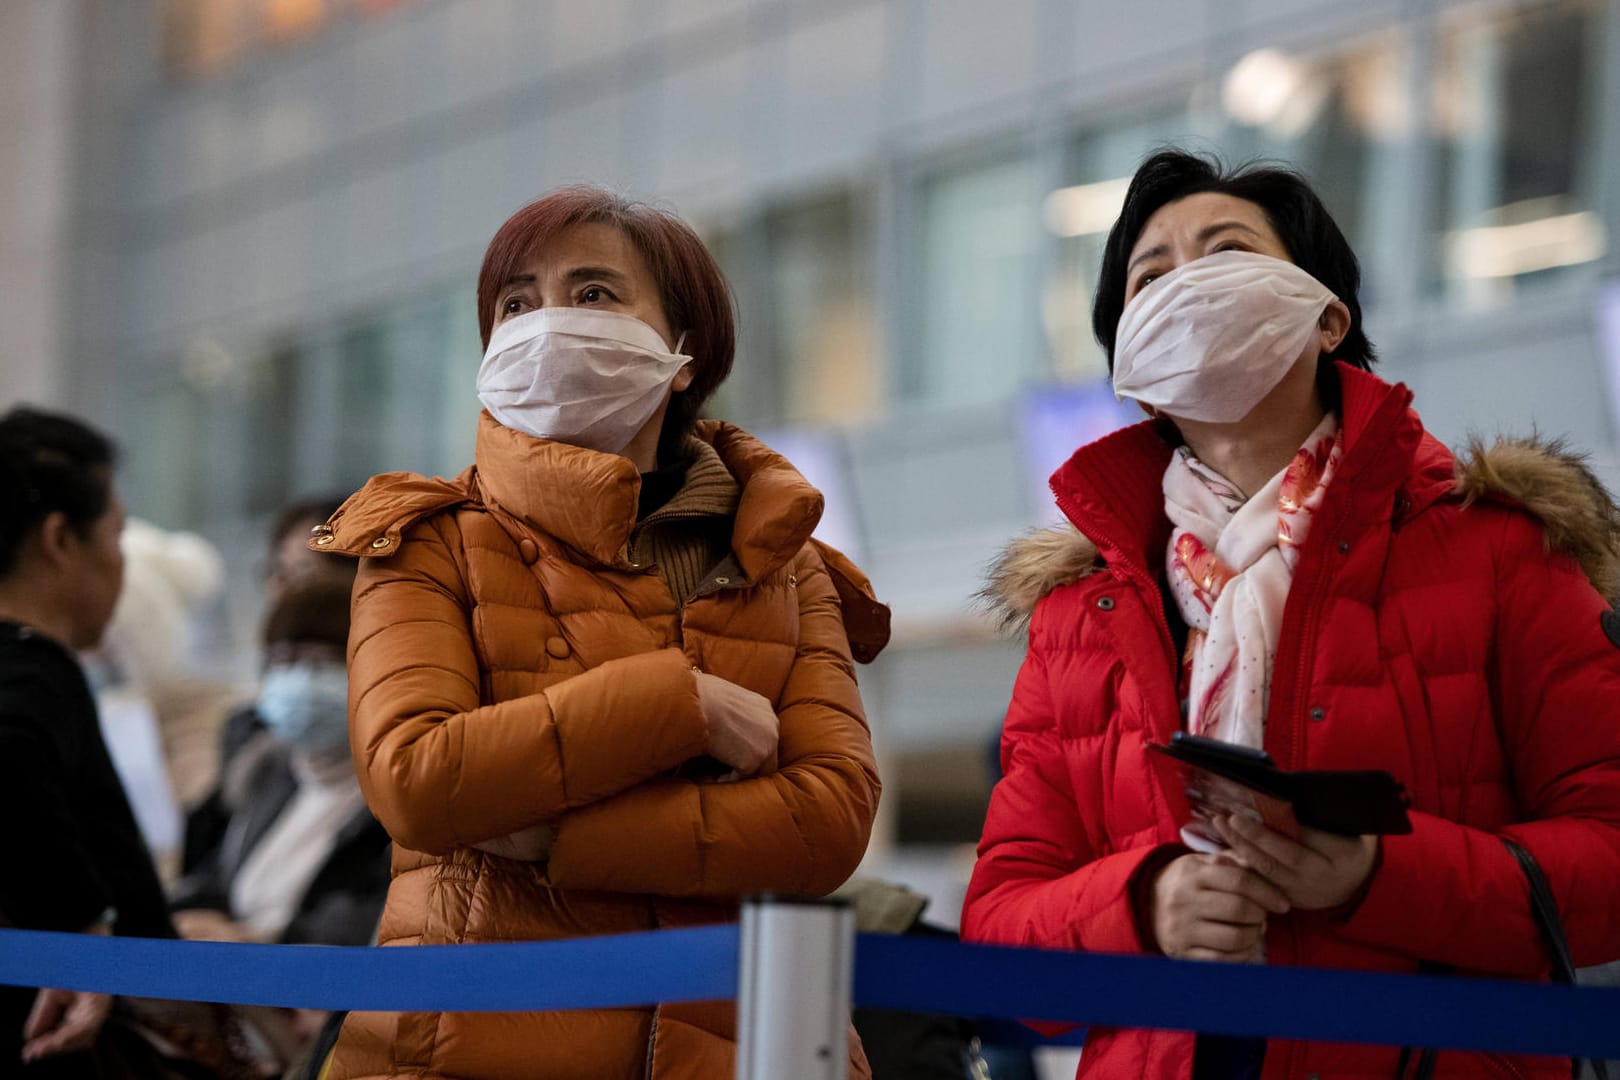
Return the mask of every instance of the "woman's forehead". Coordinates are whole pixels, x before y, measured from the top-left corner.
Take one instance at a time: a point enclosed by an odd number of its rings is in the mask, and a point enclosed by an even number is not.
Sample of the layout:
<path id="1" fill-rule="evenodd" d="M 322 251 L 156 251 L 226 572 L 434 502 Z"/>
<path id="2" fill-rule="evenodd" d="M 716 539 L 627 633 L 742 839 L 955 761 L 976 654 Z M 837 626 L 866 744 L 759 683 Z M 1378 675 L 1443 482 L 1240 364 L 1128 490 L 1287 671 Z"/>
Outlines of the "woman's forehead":
<path id="1" fill-rule="evenodd" d="M 1200 192 L 1166 203 L 1150 216 L 1133 246 L 1133 253 L 1156 244 L 1197 237 L 1213 227 L 1230 224 L 1232 231 L 1250 231 L 1262 239 L 1282 245 L 1264 209 L 1254 202 L 1221 192 Z"/>
<path id="2" fill-rule="evenodd" d="M 547 236 L 538 238 L 515 269 L 516 273 L 538 275 L 565 273 L 578 268 L 598 265 L 630 275 L 649 273 L 646 260 L 629 235 L 618 226 L 605 222 L 582 222 L 567 226 Z"/>

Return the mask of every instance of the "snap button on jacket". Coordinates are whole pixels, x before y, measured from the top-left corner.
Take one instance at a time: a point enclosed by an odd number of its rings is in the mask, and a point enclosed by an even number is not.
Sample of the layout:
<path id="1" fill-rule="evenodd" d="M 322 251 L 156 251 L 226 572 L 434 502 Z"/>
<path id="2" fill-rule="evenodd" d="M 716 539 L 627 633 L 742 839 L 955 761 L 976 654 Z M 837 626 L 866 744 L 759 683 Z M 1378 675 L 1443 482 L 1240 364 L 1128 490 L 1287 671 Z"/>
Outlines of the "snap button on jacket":
<path id="1" fill-rule="evenodd" d="M 382 945 L 533 941 L 734 921 L 739 896 L 758 891 L 824 895 L 845 881 L 864 853 L 880 793 L 868 730 L 856 684 L 851 644 L 867 660 L 887 641 L 888 614 L 853 563 L 811 540 L 822 498 L 785 460 L 735 427 L 707 422 L 699 430 L 741 486 L 731 547 L 742 578 L 676 605 L 661 577 L 631 567 L 625 545 L 635 522 L 639 477 L 629 460 L 529 437 L 501 426 L 485 413 L 480 419 L 475 466 L 453 482 L 397 473 L 374 478 L 332 520 L 333 549 L 364 557 L 355 587 L 350 653 L 350 738 L 367 802 L 395 840 L 394 876 L 379 934 Z M 492 1080 L 728 1077 L 734 1069 L 735 1014 L 730 1003 L 516 1014 L 353 1014 L 338 1044 L 334 1077 L 399 1076 Z M 707 671 L 765 695 L 780 716 L 779 765 L 774 773 L 723 784 L 699 766 L 709 749 L 694 670 Z M 548 859 L 522 863 L 472 847 L 542 824 L 555 831 Z M 852 1030 L 851 1076 L 869 1075 Z"/>

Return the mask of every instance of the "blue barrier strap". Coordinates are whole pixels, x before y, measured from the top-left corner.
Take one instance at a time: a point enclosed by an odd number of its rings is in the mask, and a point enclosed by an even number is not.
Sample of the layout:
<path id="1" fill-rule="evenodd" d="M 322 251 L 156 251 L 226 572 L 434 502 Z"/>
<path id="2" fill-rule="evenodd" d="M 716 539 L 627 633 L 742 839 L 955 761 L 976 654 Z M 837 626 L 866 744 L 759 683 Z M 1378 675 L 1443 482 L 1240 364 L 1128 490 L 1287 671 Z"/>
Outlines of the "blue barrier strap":
<path id="1" fill-rule="evenodd" d="M 1620 989 L 1571 988 L 1507 981 L 1180 962 L 1163 959 L 974 946 L 930 939 L 862 934 L 857 939 L 854 999 L 858 1005 L 969 1016 L 1015 1016 L 1111 1027 L 1149 1027 L 1229 1034 L 1589 1057 L 1620 1057 Z M 513 1011 L 619 1007 L 736 997 L 739 935 L 733 925 L 538 943 L 382 948 L 336 948 L 198 943 L 0 930 L 0 984 L 53 986 L 145 997 L 369 1011 Z"/>
<path id="2" fill-rule="evenodd" d="M 1024 950 L 867 934 L 857 936 L 854 1000 L 861 1005 L 961 1015 L 1011 1016 L 1111 1027 L 1146 1027 L 1228 1034 L 1579 1057 L 1620 1058 L 1620 989 L 1555 986 L 1510 981 L 1173 961 L 1161 958 Z"/>
<path id="3" fill-rule="evenodd" d="M 738 927 L 726 924 L 675 931 L 581 938 L 555 942 L 384 948 L 252 945 L 165 941 L 0 929 L 0 984 L 98 991 L 129 996 L 276 1006 L 371 1011 L 517 1011 L 634 1006 L 665 1002 L 731 999 L 737 995 Z"/>

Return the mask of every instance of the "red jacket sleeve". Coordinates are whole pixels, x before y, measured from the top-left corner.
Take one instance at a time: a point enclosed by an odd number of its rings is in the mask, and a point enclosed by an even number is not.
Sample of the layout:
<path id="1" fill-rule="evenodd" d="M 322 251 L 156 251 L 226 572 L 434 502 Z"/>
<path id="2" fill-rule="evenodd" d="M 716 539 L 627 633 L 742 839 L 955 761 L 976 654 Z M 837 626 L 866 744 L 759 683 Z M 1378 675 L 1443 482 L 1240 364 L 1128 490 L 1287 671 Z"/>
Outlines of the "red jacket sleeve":
<path id="1" fill-rule="evenodd" d="M 1003 776 L 993 793 L 963 911 L 962 933 L 965 940 L 1008 945 L 1113 952 L 1143 952 L 1153 947 L 1139 934 L 1132 899 L 1134 875 L 1161 860 L 1161 848 L 1149 846 L 1113 854 L 1100 853 L 1089 840 L 1098 823 L 1085 821 L 1081 806 L 1096 801 L 1099 791 L 1076 791 L 1075 781 L 1101 786 L 1102 734 L 1076 736 L 1059 730 L 1052 692 L 1053 681 L 1043 617 L 1052 601 L 1038 605 L 1026 658 L 1018 676 L 1003 731 L 1001 752 Z"/>
<path id="2" fill-rule="evenodd" d="M 1577 966 L 1620 959 L 1620 921 L 1613 916 L 1620 891 L 1620 651 L 1605 633 L 1601 621 L 1608 606 L 1569 557 L 1547 554 L 1539 525 L 1523 514 L 1503 513 L 1486 527 L 1496 529 L 1497 598 L 1494 659 L 1489 672 L 1492 703 L 1523 821 L 1503 831 L 1534 854 L 1555 893 Z M 1414 834 L 1385 838 L 1380 866 L 1362 903 L 1339 930 L 1353 939 L 1471 970 L 1532 977 L 1550 966 L 1531 914 L 1526 882 L 1515 860 L 1494 835 L 1430 815 L 1414 814 Z"/>

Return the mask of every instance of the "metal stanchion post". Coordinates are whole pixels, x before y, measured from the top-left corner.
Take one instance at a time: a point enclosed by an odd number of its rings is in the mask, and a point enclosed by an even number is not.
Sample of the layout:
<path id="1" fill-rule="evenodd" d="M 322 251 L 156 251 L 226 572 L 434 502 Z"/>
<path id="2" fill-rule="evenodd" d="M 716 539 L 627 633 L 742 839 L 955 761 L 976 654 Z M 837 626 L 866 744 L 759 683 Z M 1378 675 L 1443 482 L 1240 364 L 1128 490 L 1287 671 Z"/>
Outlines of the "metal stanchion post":
<path id="1" fill-rule="evenodd" d="M 854 916 L 847 902 L 829 900 L 801 900 L 766 896 L 746 900 L 741 914 L 738 998 L 738 1046 L 736 1080 L 847 1080 L 848 1036 L 853 968 Z"/>

